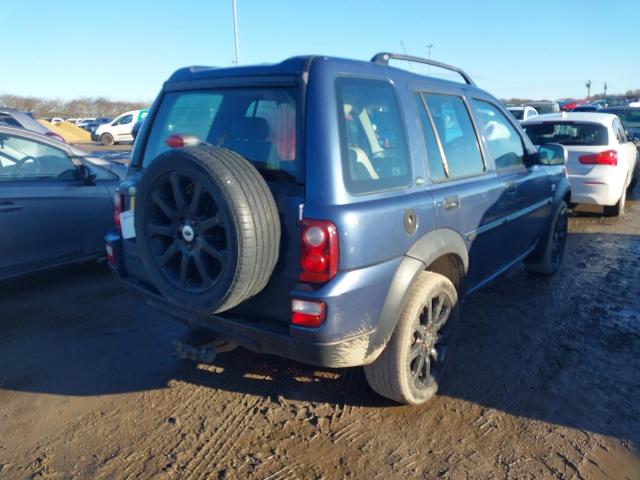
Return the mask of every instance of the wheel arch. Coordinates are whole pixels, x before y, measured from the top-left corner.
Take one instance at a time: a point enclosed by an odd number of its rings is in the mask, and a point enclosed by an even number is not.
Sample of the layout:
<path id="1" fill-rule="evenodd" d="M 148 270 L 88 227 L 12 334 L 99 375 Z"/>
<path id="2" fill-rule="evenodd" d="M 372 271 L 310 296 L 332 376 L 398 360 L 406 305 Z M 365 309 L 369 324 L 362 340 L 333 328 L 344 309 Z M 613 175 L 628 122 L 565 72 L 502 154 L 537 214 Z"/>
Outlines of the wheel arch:
<path id="1" fill-rule="evenodd" d="M 468 251 L 462 237 L 455 231 L 448 229 L 439 229 L 428 233 L 415 242 L 402 260 L 395 274 L 390 286 L 380 315 L 375 333 L 371 339 L 364 363 L 371 363 L 380 355 L 393 333 L 406 300 L 411 285 L 420 274 L 426 270 L 442 274 L 451 280 L 460 294 L 462 290 L 462 282 L 468 270 L 469 260 Z"/>

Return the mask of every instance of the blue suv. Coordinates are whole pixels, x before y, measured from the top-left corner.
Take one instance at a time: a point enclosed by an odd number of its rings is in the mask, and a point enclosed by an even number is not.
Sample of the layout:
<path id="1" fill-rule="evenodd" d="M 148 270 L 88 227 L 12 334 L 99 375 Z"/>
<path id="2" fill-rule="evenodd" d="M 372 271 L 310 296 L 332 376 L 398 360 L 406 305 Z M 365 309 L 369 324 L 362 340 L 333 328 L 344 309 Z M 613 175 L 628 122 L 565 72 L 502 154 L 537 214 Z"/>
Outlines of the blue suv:
<path id="1" fill-rule="evenodd" d="M 176 71 L 164 85 L 135 142 L 127 180 L 121 184 L 115 203 L 116 229 L 106 236 L 108 259 L 113 270 L 151 305 L 194 327 L 249 349 L 326 367 L 364 366 L 369 385 L 380 394 L 401 403 L 422 404 L 436 393 L 456 341 L 459 300 L 522 260 L 535 274 L 552 275 L 561 265 L 567 234 L 567 205 L 570 195 L 565 165 L 568 152 L 560 145 L 543 145 L 537 151 L 501 102 L 479 88 L 462 70 L 435 61 L 383 52 L 368 62 L 316 56 L 296 57 L 275 65 L 222 68 L 189 67 Z M 389 66 L 390 60 L 429 64 L 457 72 L 464 82 L 437 79 Z"/>

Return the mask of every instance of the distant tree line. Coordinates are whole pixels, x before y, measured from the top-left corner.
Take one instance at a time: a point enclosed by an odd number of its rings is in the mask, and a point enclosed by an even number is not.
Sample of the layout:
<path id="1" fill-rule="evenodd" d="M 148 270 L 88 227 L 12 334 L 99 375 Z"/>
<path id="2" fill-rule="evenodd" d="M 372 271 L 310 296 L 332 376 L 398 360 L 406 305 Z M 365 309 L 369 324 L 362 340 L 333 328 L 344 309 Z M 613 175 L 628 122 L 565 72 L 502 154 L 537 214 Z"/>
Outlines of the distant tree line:
<path id="1" fill-rule="evenodd" d="M 588 99 L 592 101 L 605 98 L 626 98 L 630 100 L 634 100 L 640 98 L 640 89 L 627 90 L 624 94 L 610 94 L 604 95 L 604 93 L 595 94 L 590 96 Z M 535 99 L 519 98 L 513 98 L 509 99 L 501 99 L 502 102 L 506 104 L 518 105 L 525 104 L 536 101 L 540 101 L 540 99 L 534 100 Z M 581 97 L 582 99 L 587 97 Z M 551 100 L 550 98 L 545 100 Z"/>
<path id="2" fill-rule="evenodd" d="M 64 118 L 105 117 L 114 117 L 129 110 L 148 108 L 149 104 L 145 102 L 136 102 L 114 101 L 101 97 L 96 98 L 84 97 L 72 100 L 50 99 L 46 99 L 35 97 L 28 97 L 8 94 L 0 95 L 0 106 L 4 107 L 13 108 L 23 111 L 32 113 L 35 118 L 59 117 Z"/>

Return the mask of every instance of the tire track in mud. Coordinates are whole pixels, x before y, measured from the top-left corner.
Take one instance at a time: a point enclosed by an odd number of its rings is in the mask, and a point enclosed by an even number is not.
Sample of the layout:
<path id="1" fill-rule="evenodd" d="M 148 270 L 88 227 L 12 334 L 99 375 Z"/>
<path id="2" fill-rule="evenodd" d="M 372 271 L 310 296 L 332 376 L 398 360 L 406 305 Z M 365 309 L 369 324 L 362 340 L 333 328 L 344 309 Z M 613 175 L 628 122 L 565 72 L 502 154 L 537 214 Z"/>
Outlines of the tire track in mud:
<path id="1" fill-rule="evenodd" d="M 138 403 L 148 403 L 152 405 L 156 403 L 163 405 L 175 405 L 175 407 L 167 413 L 159 412 L 156 421 L 160 423 L 164 419 L 160 426 L 170 419 L 184 418 L 186 413 L 190 415 L 194 412 L 202 410 L 209 398 L 207 394 L 203 392 L 207 387 L 194 387 L 186 383 L 176 381 L 169 385 L 168 391 L 169 395 L 160 399 L 156 398 L 160 392 L 150 392 L 145 395 L 146 399 Z M 165 429 L 157 428 L 152 435 L 142 438 L 141 443 L 131 446 L 139 451 L 144 450 L 143 457 L 148 461 L 140 463 L 130 463 L 123 472 L 123 478 L 138 477 L 146 471 L 147 464 L 155 457 L 161 455 L 169 456 L 178 449 L 187 438 L 188 434 L 186 434 L 183 426 L 177 438 L 173 435 L 169 435 Z"/>
<path id="2" fill-rule="evenodd" d="M 186 477 L 195 479 L 206 478 L 213 473 L 213 469 L 217 469 L 220 463 L 228 459 L 233 450 L 229 447 L 240 440 L 256 415 L 259 405 L 263 400 L 258 397 L 252 397 L 247 401 L 248 395 L 245 395 L 239 406 L 233 409 L 225 419 L 223 423 L 201 447 L 198 452 L 184 468 Z"/>

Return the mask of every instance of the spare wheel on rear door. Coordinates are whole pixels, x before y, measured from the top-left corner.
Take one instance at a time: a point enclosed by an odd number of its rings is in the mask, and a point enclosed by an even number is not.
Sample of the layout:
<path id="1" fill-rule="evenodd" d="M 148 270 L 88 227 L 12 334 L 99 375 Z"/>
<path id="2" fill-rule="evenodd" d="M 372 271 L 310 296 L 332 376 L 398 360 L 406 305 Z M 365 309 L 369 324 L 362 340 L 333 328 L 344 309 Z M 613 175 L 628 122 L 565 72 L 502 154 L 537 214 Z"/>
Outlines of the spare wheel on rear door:
<path id="1" fill-rule="evenodd" d="M 280 238 L 280 223 L 275 201 L 265 181 L 253 165 L 234 151 L 207 145 L 167 151 L 158 156 L 145 170 L 139 183 L 136 198 L 135 225 L 139 254 L 150 278 L 157 289 L 172 303 L 196 312 L 217 313 L 230 309 L 264 289 L 272 273 L 278 258 Z"/>

